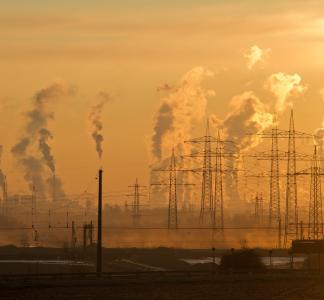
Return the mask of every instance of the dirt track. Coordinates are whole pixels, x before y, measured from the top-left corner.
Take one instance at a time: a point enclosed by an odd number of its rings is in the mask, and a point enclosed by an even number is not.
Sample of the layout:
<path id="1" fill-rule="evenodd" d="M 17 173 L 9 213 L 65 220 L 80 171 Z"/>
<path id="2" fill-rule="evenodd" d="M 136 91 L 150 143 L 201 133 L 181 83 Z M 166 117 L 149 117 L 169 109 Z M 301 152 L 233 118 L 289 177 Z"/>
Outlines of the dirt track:
<path id="1" fill-rule="evenodd" d="M 39 299 L 59 300 L 88 299 L 131 299 L 141 300 L 148 299 L 152 300 L 157 299 L 192 299 L 197 300 L 202 299 L 255 300 L 259 299 L 264 300 L 274 299 L 283 300 L 324 300 L 324 280 L 295 279 L 297 280 L 266 280 L 244 281 L 222 282 L 164 282 L 136 283 L 128 284 L 124 282 L 119 284 L 115 284 L 108 286 L 98 286 L 94 287 L 88 286 L 79 287 L 23 288 L 1 288 L 0 299 L 24 299 L 28 300 Z"/>

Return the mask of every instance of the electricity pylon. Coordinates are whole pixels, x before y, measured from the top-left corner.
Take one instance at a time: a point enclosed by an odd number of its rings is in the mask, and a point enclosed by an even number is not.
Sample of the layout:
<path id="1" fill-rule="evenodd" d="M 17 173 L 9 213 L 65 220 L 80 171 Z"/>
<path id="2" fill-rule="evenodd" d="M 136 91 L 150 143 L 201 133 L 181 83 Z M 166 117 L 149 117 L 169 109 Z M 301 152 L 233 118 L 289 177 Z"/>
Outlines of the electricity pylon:
<path id="1" fill-rule="evenodd" d="M 314 239 L 317 240 L 323 237 L 323 221 L 322 206 L 321 183 L 321 168 L 320 170 L 317 154 L 317 150 L 315 145 L 314 150 L 313 159 L 311 169 L 311 178 L 310 191 L 309 214 L 309 230 L 308 234 L 310 239 Z"/>
<path id="2" fill-rule="evenodd" d="M 284 246 L 287 247 L 287 243 L 290 236 L 297 238 L 298 236 L 298 217 L 297 188 L 296 165 L 296 160 L 295 137 L 295 131 L 294 122 L 293 111 L 291 111 L 290 119 L 290 123 L 288 137 L 288 155 L 287 164 L 286 187 L 286 209 L 285 218 L 284 241 Z"/>
<path id="3" fill-rule="evenodd" d="M 280 195 L 280 183 L 279 176 L 280 172 L 279 167 L 279 160 L 278 137 L 278 130 L 277 121 L 274 116 L 272 131 L 272 135 L 271 139 L 272 143 L 271 150 L 271 158 L 270 177 L 269 210 L 269 226 L 277 223 L 280 224 L 281 222 L 281 218 Z M 281 247 L 281 238 L 279 239 L 278 246 Z M 281 235 L 279 232 L 279 236 L 281 237 Z M 279 230 L 281 231 L 281 227 Z"/>
<path id="4" fill-rule="evenodd" d="M 278 229 L 278 247 L 281 248 L 281 230 L 282 224 L 280 198 L 280 187 L 279 183 L 280 171 L 279 161 L 282 160 L 287 161 L 286 182 L 285 208 L 284 227 L 284 247 L 287 247 L 288 240 L 292 238 L 297 238 L 298 234 L 298 210 L 296 177 L 297 179 L 296 166 L 296 161 L 310 161 L 309 155 L 296 153 L 296 147 L 295 143 L 296 139 L 313 139 L 314 135 L 296 131 L 294 125 L 294 120 L 293 111 L 291 111 L 290 118 L 290 123 L 288 131 L 278 129 L 275 117 L 272 132 L 263 132 L 257 135 L 263 138 L 271 138 L 272 142 L 272 145 L 270 154 L 264 152 L 253 156 L 260 160 L 271 160 L 270 171 L 269 198 L 270 199 L 269 210 L 269 223 L 272 224 L 277 223 Z M 288 151 L 286 152 L 278 150 L 278 139 L 283 139 L 288 139 Z"/>
<path id="5" fill-rule="evenodd" d="M 168 229 L 177 229 L 179 224 L 178 213 L 178 201 L 177 188 L 180 184 L 180 186 L 190 186 L 195 184 L 185 183 L 177 183 L 177 173 L 186 171 L 188 170 L 177 169 L 177 163 L 175 153 L 173 148 L 171 153 L 170 160 L 169 169 L 158 169 L 152 171 L 165 172 L 169 172 L 168 183 L 151 183 L 152 186 L 159 185 L 164 185 L 168 186 Z"/>
<path id="6" fill-rule="evenodd" d="M 211 137 L 209 133 L 209 122 L 207 122 L 206 130 L 206 134 L 204 138 L 204 147 L 203 154 L 204 152 L 203 163 L 202 181 L 201 200 L 200 221 L 203 225 L 206 221 L 206 219 L 212 218 L 213 212 L 213 200 L 212 169 L 211 146 Z"/>
<path id="7" fill-rule="evenodd" d="M 177 229 L 178 227 L 178 212 L 177 191 L 177 183 L 176 164 L 176 160 L 174 152 L 174 149 L 172 149 L 172 154 L 170 160 L 169 181 L 169 197 L 168 218 L 168 228 L 171 229 Z"/>
<path id="8" fill-rule="evenodd" d="M 207 120 L 206 131 L 205 136 L 188 141 L 186 142 L 198 144 L 203 144 L 203 149 L 199 156 L 202 157 L 203 165 L 201 170 L 202 174 L 201 194 L 200 205 L 200 213 L 199 220 L 201 224 L 213 223 L 214 218 L 213 215 L 214 210 L 213 193 L 213 175 L 212 158 L 212 154 L 211 143 L 216 141 L 215 137 L 210 136 L 209 129 L 209 123 Z M 192 155 L 187 155 L 190 157 L 198 157 L 194 154 Z"/>
<path id="9" fill-rule="evenodd" d="M 323 238 L 323 220 L 322 205 L 321 182 L 321 175 L 323 175 L 323 170 L 321 169 L 317 151 L 317 147 L 315 144 L 313 155 L 311 162 L 311 168 L 298 172 L 297 175 L 306 175 L 310 176 L 310 188 L 309 199 L 308 222 L 308 238 L 310 239 L 317 240 Z"/>
<path id="10" fill-rule="evenodd" d="M 197 173 L 202 173 L 202 184 L 200 206 L 200 216 L 199 220 L 202 225 L 210 224 L 215 229 L 219 229 L 223 234 L 224 224 L 224 200 L 223 177 L 224 173 L 231 173 L 237 170 L 223 168 L 223 158 L 237 158 L 234 152 L 230 152 L 229 143 L 232 147 L 235 144 L 231 141 L 226 141 L 221 139 L 219 131 L 216 138 L 210 135 L 208 122 L 207 121 L 206 131 L 206 135 L 202 137 L 190 140 L 185 142 L 203 145 L 203 149 L 195 153 L 191 153 L 186 157 L 199 158 L 203 161 L 202 167 L 190 171 Z M 224 152 L 225 145 L 227 145 L 228 151 Z M 213 172 L 215 172 L 214 185 L 213 184 Z M 212 144 L 216 144 L 216 146 L 213 150 Z M 215 164 L 213 164 L 212 158 L 215 158 Z"/>
<path id="11" fill-rule="evenodd" d="M 129 187 L 134 189 L 134 193 L 127 196 L 132 196 L 133 198 L 131 206 L 132 220 L 133 225 L 135 228 L 139 226 L 140 226 L 141 213 L 140 210 L 140 198 L 142 195 L 140 194 L 140 190 L 141 188 L 145 188 L 145 186 L 143 186 L 139 185 L 138 180 L 136 177 L 135 184 L 133 185 L 127 187 Z"/>
<path id="12" fill-rule="evenodd" d="M 224 234 L 224 212 L 223 189 L 223 167 L 222 163 L 223 151 L 223 147 L 219 131 L 218 132 L 216 144 L 216 151 L 215 178 L 215 182 L 214 203 L 213 226 L 215 228 L 219 229 L 222 234 Z"/>

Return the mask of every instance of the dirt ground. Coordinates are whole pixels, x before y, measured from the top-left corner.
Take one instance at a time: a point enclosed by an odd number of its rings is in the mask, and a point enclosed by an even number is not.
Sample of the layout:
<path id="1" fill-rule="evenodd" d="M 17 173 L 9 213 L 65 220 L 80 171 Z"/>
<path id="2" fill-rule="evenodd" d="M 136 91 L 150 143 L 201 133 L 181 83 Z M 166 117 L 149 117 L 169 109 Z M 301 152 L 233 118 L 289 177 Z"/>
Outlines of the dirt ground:
<path id="1" fill-rule="evenodd" d="M 297 279 L 295 280 L 265 280 L 243 281 L 219 282 L 167 282 L 133 283 L 129 284 L 125 283 L 115 284 L 107 286 L 58 287 L 26 288 L 2 288 L 0 292 L 0 299 L 22 299 L 31 300 L 46 299 L 50 300 L 97 299 L 120 299 L 138 300 L 151 299 L 149 300 L 190 299 L 197 300 L 204 299 L 208 300 L 213 299 L 221 300 L 225 299 L 232 300 L 267 300 L 271 299 L 282 300 L 324 300 L 324 280 Z"/>

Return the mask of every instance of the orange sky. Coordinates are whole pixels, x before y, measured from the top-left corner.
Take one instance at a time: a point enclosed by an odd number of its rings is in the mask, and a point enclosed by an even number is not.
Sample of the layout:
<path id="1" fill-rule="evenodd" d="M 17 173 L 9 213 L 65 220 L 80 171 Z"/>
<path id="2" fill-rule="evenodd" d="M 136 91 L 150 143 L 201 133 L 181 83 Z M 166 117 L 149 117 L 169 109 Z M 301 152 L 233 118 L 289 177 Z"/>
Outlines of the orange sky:
<path id="1" fill-rule="evenodd" d="M 111 95 L 111 99 L 105 106 L 103 117 L 104 152 L 102 164 L 105 171 L 106 187 L 110 191 L 123 190 L 138 177 L 141 182 L 148 183 L 151 140 L 157 111 L 162 98 L 167 96 L 169 92 L 157 92 L 157 88 L 167 83 L 172 86 L 179 85 L 184 74 L 196 67 L 201 66 L 213 72 L 214 76 L 203 80 L 202 87 L 207 90 L 215 90 L 215 95 L 207 98 L 206 116 L 212 114 L 222 119 L 231 111 L 230 99 L 247 91 L 253 91 L 262 102 L 269 104 L 275 96 L 264 87 L 269 75 L 281 72 L 288 74 L 298 73 L 305 91 L 291 95 L 295 111 L 297 129 L 312 132 L 321 125 L 324 116 L 323 101 L 320 91 L 324 86 L 324 4 L 320 1 L 276 1 L 266 4 L 255 1 L 202 1 L 198 4 L 182 1 L 175 5 L 170 2 L 152 4 L 142 1 L 118 5 L 100 1 L 89 3 L 71 1 L 66 4 L 58 2 L 54 4 L 34 0 L 22 5 L 15 1 L 5 4 L 0 13 L 0 77 L 1 81 L 0 98 L 0 144 L 4 145 L 3 168 L 8 176 L 10 193 L 29 191 L 10 152 L 11 148 L 21 136 L 24 119 L 22 113 L 30 108 L 33 95 L 39 90 L 57 82 L 74 86 L 77 91 L 73 97 L 62 97 L 54 104 L 55 120 L 48 122 L 55 138 L 51 142 L 57 166 L 57 173 L 61 176 L 67 193 L 82 193 L 93 178 L 99 165 L 93 141 L 90 136 L 87 119 L 90 107 L 99 101 L 98 94 L 102 90 Z M 253 45 L 269 50 L 263 62 L 258 62 L 249 70 L 245 55 Z M 288 109 L 279 116 L 282 125 L 288 127 Z M 203 131 L 204 118 L 195 125 L 195 134 Z"/>

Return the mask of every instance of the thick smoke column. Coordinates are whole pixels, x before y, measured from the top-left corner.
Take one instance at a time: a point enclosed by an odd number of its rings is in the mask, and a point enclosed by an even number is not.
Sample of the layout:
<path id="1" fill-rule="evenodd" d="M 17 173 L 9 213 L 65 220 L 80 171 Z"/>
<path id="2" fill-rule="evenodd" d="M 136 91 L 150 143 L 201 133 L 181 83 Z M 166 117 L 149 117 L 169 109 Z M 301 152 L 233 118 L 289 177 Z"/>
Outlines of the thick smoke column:
<path id="1" fill-rule="evenodd" d="M 278 113 L 280 113 L 287 109 L 287 108 L 292 107 L 293 103 L 289 98 L 290 95 L 302 93 L 306 90 L 306 86 L 301 84 L 301 76 L 296 73 L 291 75 L 282 72 L 278 72 L 280 73 L 273 74 L 266 80 L 265 88 L 272 92 L 276 96 L 275 111 Z"/>
<path id="2" fill-rule="evenodd" d="M 109 99 L 109 95 L 107 93 L 101 92 L 100 91 L 99 96 L 102 98 L 100 102 L 92 107 L 90 112 L 89 115 L 89 120 L 91 124 L 92 128 L 91 136 L 95 142 L 96 148 L 97 153 L 100 160 L 102 157 L 103 151 L 102 144 L 104 140 L 104 138 L 102 134 L 103 125 L 102 120 L 102 112 L 104 108 L 105 105 Z"/>
<path id="3" fill-rule="evenodd" d="M 49 138 L 50 139 L 53 139 L 53 136 L 49 130 L 45 128 L 42 128 L 39 132 L 39 148 L 41 152 L 46 164 L 52 172 L 53 173 L 55 173 L 55 164 L 54 157 L 51 152 L 51 149 L 48 143 Z"/>
<path id="4" fill-rule="evenodd" d="M 253 45 L 245 55 L 244 55 L 247 60 L 247 66 L 249 70 L 253 69 L 254 66 L 259 63 L 263 63 L 264 64 L 268 55 L 270 51 L 270 49 L 262 49 L 258 46 L 257 45 Z"/>
<path id="5" fill-rule="evenodd" d="M 250 91 L 234 97 L 230 102 L 231 111 L 222 122 L 221 126 L 228 137 L 238 145 L 241 151 L 246 151 L 257 146 L 260 140 L 258 136 L 255 135 L 270 127 L 271 127 L 273 117 L 268 111 L 268 107 L 263 103 Z"/>
<path id="6" fill-rule="evenodd" d="M 217 120 L 216 124 L 225 134 L 226 138 L 235 142 L 238 147 L 238 155 L 251 149 L 259 144 L 260 140 L 256 134 L 260 133 L 271 126 L 273 118 L 269 112 L 267 106 L 264 104 L 250 91 L 234 97 L 230 102 L 231 111 L 225 118 L 224 120 Z M 225 176 L 225 180 L 227 189 L 227 192 L 232 200 L 239 200 L 238 185 L 238 175 L 236 171 L 238 164 L 236 158 L 229 157 L 227 161 L 229 169 L 233 169 L 234 170 L 231 175 L 229 174 Z M 229 152 L 233 151 L 230 145 L 226 144 L 224 152 Z M 233 202 L 237 205 L 237 201 Z"/>
<path id="7" fill-rule="evenodd" d="M 204 119 L 206 113 L 207 97 L 214 95 L 214 92 L 203 89 L 202 84 L 203 80 L 214 75 L 212 72 L 202 67 L 196 67 L 184 74 L 178 84 L 170 88 L 169 95 L 162 99 L 156 115 L 155 120 L 151 144 L 152 164 L 152 168 L 163 168 L 169 165 L 169 157 L 173 148 L 175 148 L 175 152 L 177 156 L 190 153 L 191 149 L 191 145 L 183 142 L 192 138 L 191 134 L 195 125 Z M 190 174 L 186 173 L 184 174 L 179 174 L 178 182 L 191 182 Z M 177 158 L 177 167 L 182 168 L 190 168 L 190 160 L 180 161 Z M 151 183 L 155 183 L 160 181 L 158 177 L 158 172 L 151 172 Z M 185 196 L 185 202 L 192 198 L 189 191 Z M 169 91 L 170 85 L 166 86 Z"/>
<path id="8" fill-rule="evenodd" d="M 212 72 L 202 67 L 196 67 L 185 74 L 180 81 L 179 85 L 175 87 L 175 91 L 170 93 L 167 97 L 162 100 L 155 119 L 154 129 L 152 139 L 152 146 L 151 150 L 154 162 L 158 162 L 162 159 L 169 156 L 173 147 L 175 146 L 179 147 L 178 152 L 182 153 L 184 149 L 184 145 L 183 141 L 190 139 L 192 130 L 195 125 L 205 117 L 207 101 L 207 97 L 213 95 L 214 91 L 207 91 L 203 89 L 201 85 L 203 80 L 207 77 L 213 76 Z"/>
<path id="9" fill-rule="evenodd" d="M 32 101 L 32 108 L 24 114 L 26 122 L 23 128 L 23 134 L 18 143 L 12 147 L 11 151 L 18 163 L 23 169 L 25 173 L 24 177 L 31 189 L 35 186 L 37 191 L 41 196 L 45 195 L 44 168 L 44 163 L 53 173 L 55 170 L 55 163 L 48 140 L 53 137 L 48 128 L 49 121 L 54 118 L 54 114 L 52 110 L 51 105 L 57 98 L 73 94 L 74 93 L 74 89 L 58 82 L 36 92 Z M 38 146 L 35 150 L 35 143 Z"/>

